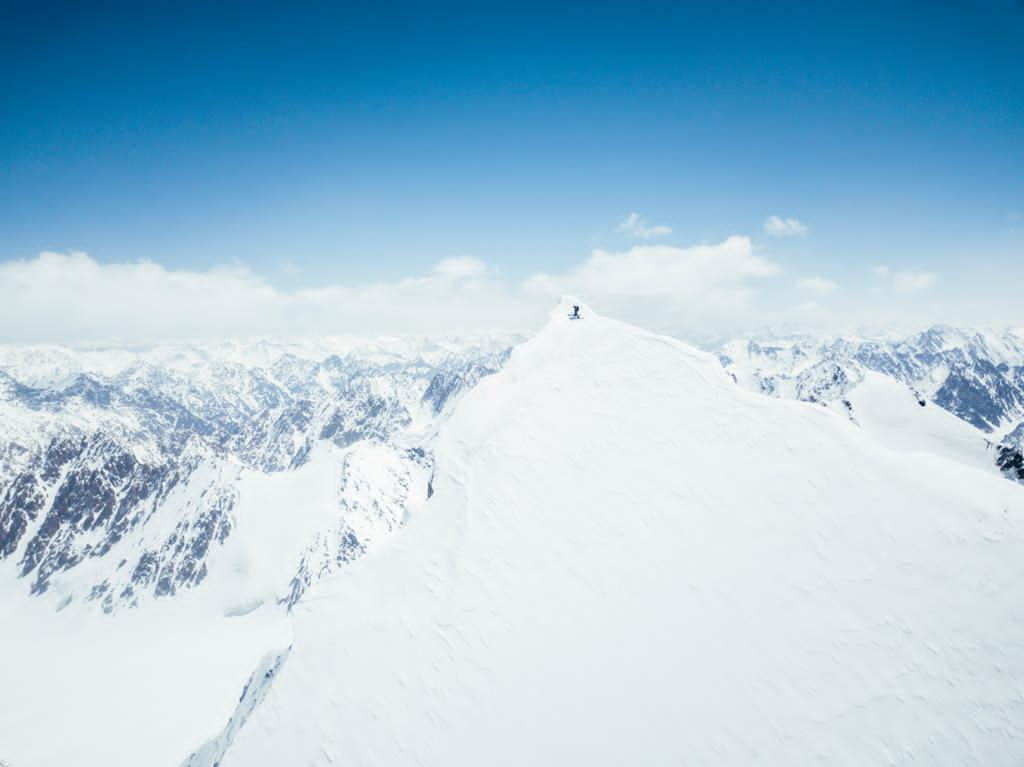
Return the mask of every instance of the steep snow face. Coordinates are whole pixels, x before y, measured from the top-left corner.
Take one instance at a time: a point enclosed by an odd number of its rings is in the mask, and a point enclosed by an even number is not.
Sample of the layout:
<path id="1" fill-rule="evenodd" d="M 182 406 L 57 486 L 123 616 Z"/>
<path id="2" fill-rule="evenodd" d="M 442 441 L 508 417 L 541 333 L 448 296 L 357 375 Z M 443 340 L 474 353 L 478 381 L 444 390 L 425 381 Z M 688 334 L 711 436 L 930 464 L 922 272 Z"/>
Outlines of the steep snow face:
<path id="1" fill-rule="evenodd" d="M 434 496 L 403 530 L 343 574 L 320 582 L 296 608 L 293 648 L 260 704 L 242 727 L 203 749 L 190 764 L 246 767 L 288 764 L 796 764 L 1019 764 L 1024 757 L 1024 618 L 1018 593 L 1024 572 L 1024 488 L 927 452 L 891 452 L 842 416 L 818 406 L 750 394 L 736 386 L 714 358 L 676 342 L 583 311 L 583 321 L 569 321 L 562 306 L 539 336 L 516 349 L 503 371 L 484 380 L 462 400 L 439 437 Z"/>

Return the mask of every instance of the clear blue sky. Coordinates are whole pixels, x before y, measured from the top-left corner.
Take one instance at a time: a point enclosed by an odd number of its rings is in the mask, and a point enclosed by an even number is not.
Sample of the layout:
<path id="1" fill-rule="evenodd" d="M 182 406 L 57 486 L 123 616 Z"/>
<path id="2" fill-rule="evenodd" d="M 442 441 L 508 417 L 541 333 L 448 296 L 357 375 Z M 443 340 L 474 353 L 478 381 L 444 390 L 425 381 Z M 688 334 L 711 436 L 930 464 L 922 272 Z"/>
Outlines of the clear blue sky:
<path id="1" fill-rule="evenodd" d="M 396 278 L 423 272 L 445 256 L 476 255 L 516 280 L 538 271 L 565 271 L 596 247 L 624 247 L 614 227 L 630 210 L 673 228 L 672 243 L 716 242 L 737 233 L 759 237 L 766 215 L 793 216 L 810 227 L 810 236 L 774 244 L 776 258 L 795 274 L 824 273 L 841 282 L 877 263 L 954 275 L 953 285 L 1020 279 L 1024 217 L 1024 5 L 1015 0 L 985 2 L 529 3 L 0 3 L 0 261 L 33 258 L 41 250 L 83 250 L 102 263 L 151 259 L 170 269 L 200 269 L 238 260 L 283 287 Z"/>

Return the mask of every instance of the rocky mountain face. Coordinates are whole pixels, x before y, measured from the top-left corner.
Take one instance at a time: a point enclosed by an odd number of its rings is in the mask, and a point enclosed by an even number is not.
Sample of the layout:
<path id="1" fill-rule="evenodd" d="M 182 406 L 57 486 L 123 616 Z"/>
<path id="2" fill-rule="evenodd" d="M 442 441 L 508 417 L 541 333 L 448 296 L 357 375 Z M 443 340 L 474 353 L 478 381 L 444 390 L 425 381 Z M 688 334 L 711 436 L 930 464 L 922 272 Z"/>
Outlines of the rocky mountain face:
<path id="1" fill-rule="evenodd" d="M 31 594 L 51 594 L 59 608 L 76 599 L 94 602 L 108 612 L 143 599 L 165 597 L 204 583 L 214 560 L 234 536 L 240 484 L 248 477 L 300 472 L 320 452 L 329 452 L 336 466 L 336 518 L 328 529 L 314 530 L 293 567 L 294 576 L 277 597 L 291 605 L 312 581 L 366 550 L 369 541 L 401 525 L 407 501 L 428 486 L 433 460 L 430 439 L 455 397 L 504 364 L 511 339 L 481 340 L 306 347 L 280 344 L 163 347 L 137 352 L 51 348 L 8 348 L 0 350 L 0 520 L 0 565 L 11 563 Z"/>
<path id="2" fill-rule="evenodd" d="M 1024 420 L 1002 439 L 997 449 L 998 454 L 997 463 L 1002 471 L 1011 477 L 1024 482 Z"/>
<path id="3" fill-rule="evenodd" d="M 845 401 L 847 393 L 863 381 L 866 371 L 878 372 L 899 382 L 912 392 L 922 407 L 931 403 L 951 413 L 987 435 L 996 463 L 1010 478 L 1024 479 L 1024 336 L 1010 332 L 996 333 L 936 326 L 916 335 L 898 339 L 818 339 L 805 337 L 769 340 L 738 340 L 726 344 L 718 350 L 720 361 L 739 383 L 749 389 L 770 395 L 826 404 Z"/>

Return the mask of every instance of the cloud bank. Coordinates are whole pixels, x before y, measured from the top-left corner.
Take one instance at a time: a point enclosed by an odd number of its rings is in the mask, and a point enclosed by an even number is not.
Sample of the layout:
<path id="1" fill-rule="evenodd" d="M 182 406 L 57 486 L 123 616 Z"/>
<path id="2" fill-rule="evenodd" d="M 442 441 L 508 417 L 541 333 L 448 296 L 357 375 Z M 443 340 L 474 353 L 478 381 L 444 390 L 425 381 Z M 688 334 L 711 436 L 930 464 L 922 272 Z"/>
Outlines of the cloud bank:
<path id="1" fill-rule="evenodd" d="M 509 296 L 505 285 L 476 258 L 455 258 L 443 260 L 428 274 L 388 283 L 377 283 L 352 287 L 340 285 L 283 292 L 245 267 L 235 266 L 199 271 L 169 270 L 153 262 L 101 264 L 85 253 L 46 253 L 31 260 L 0 263 L 0 341 L 13 342 L 145 341 L 229 336 L 418 333 L 456 332 L 480 326 L 480 317 L 492 315 L 513 327 L 530 322 L 529 306 Z"/>
<path id="2" fill-rule="evenodd" d="M 492 328 L 527 330 L 538 326 L 562 293 L 577 294 L 604 312 L 655 326 L 683 320 L 730 317 L 753 302 L 759 281 L 778 273 L 781 267 L 754 253 L 749 237 L 733 236 L 717 244 L 677 247 L 666 245 L 639 245 L 620 252 L 596 250 L 586 259 L 560 274 L 536 274 L 521 281 L 511 281 L 475 257 L 456 257 L 443 260 L 427 273 L 390 282 L 283 290 L 244 266 L 234 265 L 201 271 L 173 270 L 149 261 L 103 264 L 83 252 L 61 253 L 46 252 L 33 259 L 0 263 L 0 343 L 143 343 L 200 338 L 350 334 L 360 335 L 460 333 Z"/>
<path id="3" fill-rule="evenodd" d="M 717 291 L 731 289 L 748 278 L 775 275 L 779 270 L 778 266 L 754 254 L 750 239 L 742 236 L 733 236 L 716 245 L 701 245 L 685 248 L 663 245 L 636 246 L 624 252 L 594 251 L 589 259 L 567 274 L 559 275 L 539 274 L 528 280 L 525 286 L 529 292 L 553 294 L 571 291 L 585 295 L 692 298 Z"/>
<path id="4" fill-rule="evenodd" d="M 617 250 L 596 249 L 579 261 L 548 272 L 511 277 L 472 255 L 446 258 L 424 273 L 395 280 L 286 289 L 241 264 L 198 270 L 177 270 L 152 262 L 101 263 L 86 253 L 42 253 L 35 258 L 0 263 L 0 343 L 139 344 L 202 339 L 344 335 L 368 336 L 458 334 L 493 329 L 530 332 L 544 323 L 553 304 L 564 294 L 576 295 L 601 313 L 702 342 L 765 327 L 849 326 L 853 323 L 909 322 L 951 320 L 942 296 L 931 290 L 938 280 L 936 273 L 875 266 L 873 283 L 860 294 L 818 274 L 778 281 L 783 267 L 755 248 L 750 237 L 735 235 L 718 242 L 685 247 L 644 242 Z M 892 301 L 894 293 L 908 300 Z"/>

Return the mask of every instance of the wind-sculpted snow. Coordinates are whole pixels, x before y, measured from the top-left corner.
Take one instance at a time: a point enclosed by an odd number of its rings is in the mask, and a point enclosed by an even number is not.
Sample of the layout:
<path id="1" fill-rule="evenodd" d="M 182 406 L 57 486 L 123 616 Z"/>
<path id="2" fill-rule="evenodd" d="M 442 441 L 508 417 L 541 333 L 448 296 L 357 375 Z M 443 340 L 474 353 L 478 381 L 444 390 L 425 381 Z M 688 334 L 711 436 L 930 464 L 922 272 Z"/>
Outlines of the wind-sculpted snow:
<path id="1" fill-rule="evenodd" d="M 737 341 L 724 345 L 719 354 L 722 363 L 745 388 L 771 395 L 818 403 L 843 411 L 856 422 L 861 416 L 852 406 L 850 393 L 856 390 L 868 373 L 882 374 L 904 386 L 924 408 L 929 402 L 954 415 L 978 431 L 977 451 L 992 470 L 1002 469 L 1010 478 L 1019 478 L 1008 467 L 1020 449 L 1007 433 L 1024 425 L 1024 338 L 1016 332 L 994 333 L 937 326 L 903 340 L 820 340 L 808 338 L 768 341 Z"/>
<path id="2" fill-rule="evenodd" d="M 261 704 L 249 715 L 220 762 L 225 767 L 350 764 L 499 765 L 546 764 L 841 764 L 1012 765 L 1024 760 L 1024 624 L 1018 590 L 1024 576 L 1024 489 L 999 477 L 925 451 L 889 450 L 846 416 L 815 405 L 750 394 L 734 384 L 715 359 L 679 343 L 585 312 L 582 322 L 569 322 L 562 306 L 539 336 L 515 349 L 507 365 L 459 400 L 437 443 L 433 498 L 386 545 L 312 588 L 295 609 L 292 649 Z M 890 378 L 875 373 L 868 379 L 883 395 Z"/>
<path id="3" fill-rule="evenodd" d="M 239 482 L 249 475 L 297 472 L 320 451 L 335 450 L 340 480 L 333 506 L 340 520 L 336 529 L 309 530 L 308 553 L 297 556 L 277 598 L 292 604 L 315 576 L 365 550 L 367 541 L 397 527 L 420 474 L 431 471 L 430 426 L 451 399 L 500 367 L 512 338 L 491 338 L 410 343 L 396 340 L 362 345 L 323 342 L 310 346 L 272 344 L 165 347 L 139 352 L 22 347 L 0 348 L 0 526 L 0 558 L 16 562 L 17 572 L 34 595 L 55 591 L 55 606 L 84 598 L 110 611 L 147 597 L 166 597 L 204 582 L 219 551 L 238 529 Z M 365 445 L 392 445 L 383 463 L 387 482 L 398 482 L 402 489 L 387 496 L 393 509 L 369 508 L 349 498 L 349 466 Z M 377 528 L 353 521 L 368 514 Z"/>

